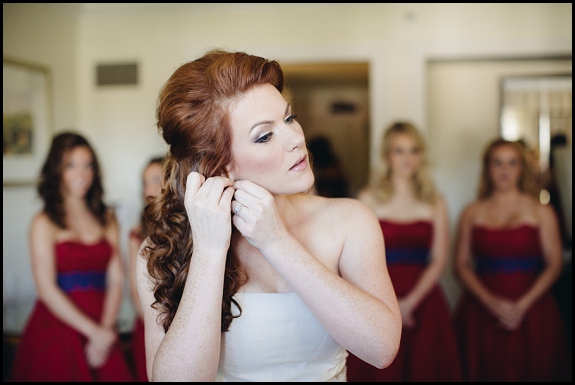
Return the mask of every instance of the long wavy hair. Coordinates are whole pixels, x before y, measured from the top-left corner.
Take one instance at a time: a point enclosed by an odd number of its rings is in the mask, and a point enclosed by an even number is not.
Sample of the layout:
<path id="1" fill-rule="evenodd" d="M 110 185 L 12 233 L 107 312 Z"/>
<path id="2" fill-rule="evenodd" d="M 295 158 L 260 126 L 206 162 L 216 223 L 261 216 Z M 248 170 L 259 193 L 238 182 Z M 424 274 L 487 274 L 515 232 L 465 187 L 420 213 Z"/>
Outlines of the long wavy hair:
<path id="1" fill-rule="evenodd" d="M 490 164 L 495 150 L 503 146 L 508 146 L 515 150 L 519 157 L 521 165 L 521 171 L 518 183 L 519 190 L 528 194 L 535 196 L 538 194 L 532 171 L 528 166 L 526 154 L 524 145 L 519 141 L 511 141 L 498 137 L 489 142 L 485 147 L 482 158 L 482 169 L 480 174 L 478 191 L 477 195 L 478 199 L 483 199 L 493 195 L 494 187 L 489 171 Z"/>
<path id="2" fill-rule="evenodd" d="M 148 271 L 154 282 L 154 308 L 159 310 L 159 320 L 167 332 L 177 311 L 187 277 L 193 247 L 191 229 L 184 204 L 184 197 L 187 177 L 190 172 L 196 171 L 208 178 L 214 176 L 228 176 L 226 166 L 232 164 L 231 144 L 230 105 L 254 86 L 269 83 L 281 92 L 285 81 L 279 62 L 241 52 L 229 52 L 215 48 L 198 59 L 184 64 L 175 71 L 161 89 L 156 114 L 158 130 L 169 146 L 164 167 L 164 182 L 162 192 L 146 206 L 145 215 L 151 227 L 150 244 L 145 251 Z M 221 330 L 227 331 L 233 319 L 241 316 L 241 307 L 232 297 L 247 280 L 247 276 L 233 252 L 228 249 L 223 292 Z M 231 309 L 232 302 L 240 309 L 240 314 L 233 315 Z"/>
<path id="3" fill-rule="evenodd" d="M 413 138 L 420 154 L 420 161 L 419 166 L 412 178 L 413 189 L 417 198 L 422 201 L 433 204 L 437 198 L 437 192 L 435 184 L 429 174 L 429 162 L 427 156 L 427 151 L 425 141 L 417 129 L 412 123 L 399 121 L 394 123 L 387 128 L 382 139 L 382 144 L 380 152 L 381 163 L 379 168 L 372 177 L 370 184 L 375 196 L 380 202 L 385 203 L 390 199 L 394 192 L 394 188 L 392 180 L 392 171 L 387 161 L 391 146 L 392 139 L 399 134 L 406 134 Z"/>
<path id="4" fill-rule="evenodd" d="M 54 223 L 59 227 L 63 229 L 67 228 L 65 221 L 64 199 L 62 191 L 62 182 L 64 166 L 64 157 L 72 150 L 78 147 L 86 147 L 90 152 L 92 157 L 94 176 L 92 184 L 85 197 L 85 201 L 88 208 L 102 226 L 106 226 L 106 216 L 107 206 L 103 200 L 104 193 L 101 178 L 101 173 L 99 163 L 95 152 L 86 138 L 79 134 L 71 132 L 63 132 L 54 136 L 46 159 L 41 169 L 37 187 L 38 194 L 44 203 L 43 210 Z"/>

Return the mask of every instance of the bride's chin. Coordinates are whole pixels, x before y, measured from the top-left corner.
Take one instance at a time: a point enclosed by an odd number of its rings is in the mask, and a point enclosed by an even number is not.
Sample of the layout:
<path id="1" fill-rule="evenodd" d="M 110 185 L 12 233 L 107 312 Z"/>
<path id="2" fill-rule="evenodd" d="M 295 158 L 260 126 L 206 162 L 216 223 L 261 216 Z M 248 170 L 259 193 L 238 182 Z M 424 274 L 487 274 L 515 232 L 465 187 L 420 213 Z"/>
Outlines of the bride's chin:
<path id="1" fill-rule="evenodd" d="M 313 189 L 315 183 L 315 179 L 313 177 L 312 180 L 307 189 L 305 190 L 308 191 L 310 190 Z"/>
<path id="2" fill-rule="evenodd" d="M 312 191 L 315 183 L 315 178 L 312 174 L 309 178 L 304 180 L 300 180 L 294 183 L 289 186 L 285 186 L 281 188 L 271 189 L 267 189 L 274 195 L 291 195 L 295 194 L 308 193 Z M 265 188 L 265 186 L 261 186 Z"/>
<path id="3" fill-rule="evenodd" d="M 314 188 L 314 181 L 315 183 L 314 179 L 311 184 L 305 189 L 302 191 L 300 192 L 306 194 L 313 193 L 315 191 Z"/>

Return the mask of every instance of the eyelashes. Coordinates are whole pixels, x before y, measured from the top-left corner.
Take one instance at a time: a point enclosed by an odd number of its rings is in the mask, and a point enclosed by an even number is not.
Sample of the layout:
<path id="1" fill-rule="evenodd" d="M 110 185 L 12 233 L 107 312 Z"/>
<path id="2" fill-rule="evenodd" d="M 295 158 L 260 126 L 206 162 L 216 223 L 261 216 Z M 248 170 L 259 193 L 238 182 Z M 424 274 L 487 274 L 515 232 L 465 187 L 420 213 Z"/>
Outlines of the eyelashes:
<path id="1" fill-rule="evenodd" d="M 256 140 L 256 143 L 266 143 L 270 141 L 273 134 L 272 132 L 269 132 L 260 137 Z"/>
<path id="2" fill-rule="evenodd" d="M 273 132 L 268 132 L 257 139 L 255 143 L 266 143 L 270 141 L 273 135 Z M 292 124 L 297 117 L 297 114 L 291 114 L 285 118 L 284 121 L 285 124 Z"/>
<path id="3" fill-rule="evenodd" d="M 284 123 L 289 124 L 290 124 L 297 118 L 297 114 L 292 114 L 288 116 L 284 119 Z"/>

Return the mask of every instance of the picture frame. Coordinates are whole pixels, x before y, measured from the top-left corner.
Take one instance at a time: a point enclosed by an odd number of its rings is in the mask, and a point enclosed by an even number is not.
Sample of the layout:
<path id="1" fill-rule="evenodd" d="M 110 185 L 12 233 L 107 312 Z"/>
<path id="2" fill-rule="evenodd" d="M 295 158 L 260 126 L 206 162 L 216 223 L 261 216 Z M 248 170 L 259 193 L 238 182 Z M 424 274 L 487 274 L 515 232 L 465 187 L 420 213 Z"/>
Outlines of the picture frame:
<path id="1" fill-rule="evenodd" d="M 47 153 L 52 134 L 50 88 L 50 73 L 47 67 L 36 65 L 13 59 L 4 57 L 3 62 L 3 187 L 34 185 L 38 177 L 42 163 Z"/>

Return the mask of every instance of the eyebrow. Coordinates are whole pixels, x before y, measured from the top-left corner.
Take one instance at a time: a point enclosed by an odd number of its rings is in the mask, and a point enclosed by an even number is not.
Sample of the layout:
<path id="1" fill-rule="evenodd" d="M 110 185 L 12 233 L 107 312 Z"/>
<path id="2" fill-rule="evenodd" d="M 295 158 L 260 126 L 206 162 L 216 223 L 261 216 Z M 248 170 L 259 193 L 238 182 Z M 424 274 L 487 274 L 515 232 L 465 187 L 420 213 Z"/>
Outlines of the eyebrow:
<path id="1" fill-rule="evenodd" d="M 262 120 L 264 121 L 259 121 L 252 125 L 249 131 L 251 132 L 254 128 L 260 125 L 265 124 L 269 124 L 273 123 L 273 120 Z M 286 116 L 289 111 L 290 107 L 290 103 L 287 103 L 285 112 L 284 113 Z"/>

